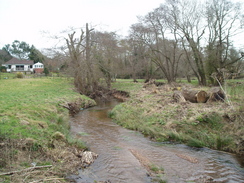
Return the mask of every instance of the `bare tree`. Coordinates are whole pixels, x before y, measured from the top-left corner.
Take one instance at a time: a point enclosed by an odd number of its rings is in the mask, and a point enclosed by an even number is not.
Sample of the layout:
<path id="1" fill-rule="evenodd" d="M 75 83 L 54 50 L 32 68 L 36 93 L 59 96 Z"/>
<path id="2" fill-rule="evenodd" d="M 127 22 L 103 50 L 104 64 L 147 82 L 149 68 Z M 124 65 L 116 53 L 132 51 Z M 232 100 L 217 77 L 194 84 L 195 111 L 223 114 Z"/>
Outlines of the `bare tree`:
<path id="1" fill-rule="evenodd" d="M 226 68 L 228 71 L 232 79 L 233 78 L 239 77 L 244 70 L 244 61 L 243 59 L 239 59 L 240 57 L 240 53 L 243 57 L 244 55 L 244 53 L 241 53 L 236 50 L 237 49 L 231 48 L 230 48 L 228 56 L 229 63 L 233 63 L 233 64 L 228 64 L 227 62 Z M 232 62 L 236 62 L 234 63 Z"/>
<path id="2" fill-rule="evenodd" d="M 223 76 L 221 71 L 222 69 L 234 64 L 243 58 L 241 54 L 236 59 L 230 59 L 229 55 L 230 55 L 233 48 L 232 43 L 232 37 L 238 34 L 240 30 L 241 24 L 242 19 L 243 15 L 241 11 L 241 3 L 234 3 L 227 0 L 212 0 L 207 3 L 206 15 L 208 26 L 208 32 L 209 32 L 207 49 L 207 62 L 208 74 L 210 77 L 212 73 L 216 71 L 218 78 L 219 82 L 223 82 Z"/>
<path id="3" fill-rule="evenodd" d="M 180 0 L 176 1 L 172 0 L 167 0 L 167 6 L 169 10 L 168 22 L 170 26 L 175 28 L 178 35 L 182 37 L 182 39 L 187 41 L 182 41 L 185 51 L 190 50 L 186 47 L 190 47 L 192 56 L 194 59 L 194 63 L 196 67 L 195 73 L 198 79 L 200 85 L 205 85 L 207 84 L 205 69 L 204 64 L 204 57 L 202 53 L 202 45 L 203 37 L 205 33 L 206 25 L 203 24 L 204 19 L 204 9 L 202 5 L 199 1 L 187 0 Z M 190 53 L 185 53 L 188 54 Z"/>
<path id="4" fill-rule="evenodd" d="M 180 59 L 183 54 L 182 50 L 179 45 L 181 39 L 177 34 L 175 27 L 171 26 L 171 27 L 166 23 L 167 18 L 168 10 L 166 6 L 161 6 L 152 12 L 148 13 L 145 17 L 141 18 L 140 23 L 136 24 L 131 27 L 134 33 L 134 37 L 139 40 L 143 41 L 150 51 L 150 58 L 162 72 L 166 78 L 169 83 L 176 81 L 177 72 L 179 64 Z M 172 37 L 168 37 L 169 33 L 171 33 Z"/>
<path id="5" fill-rule="evenodd" d="M 92 56 L 95 61 L 105 80 L 106 81 L 107 89 L 111 89 L 111 85 L 112 79 L 116 77 L 116 73 L 118 64 L 117 65 L 118 59 L 118 41 L 115 33 L 111 32 L 95 32 L 92 36 L 93 43 L 92 50 Z"/>
<path id="6" fill-rule="evenodd" d="M 91 52 L 90 33 L 93 29 L 89 29 L 87 23 L 86 25 L 86 31 L 85 33 L 82 29 L 80 35 L 77 39 L 75 36 L 76 31 L 71 34 L 68 34 L 68 38 L 66 38 L 66 43 L 68 48 L 70 60 L 71 60 L 71 66 L 73 69 L 74 79 L 74 83 L 79 92 L 88 96 L 95 92 L 97 88 L 97 78 L 95 78 L 94 69 L 94 65 L 90 56 Z"/>
<path id="7" fill-rule="evenodd" d="M 84 45 L 82 45 L 83 42 L 85 38 L 84 36 L 84 32 L 85 31 L 81 30 L 81 34 L 79 38 L 79 39 L 74 38 L 75 32 L 74 32 L 71 34 L 69 34 L 67 40 L 66 38 L 66 42 L 68 49 L 71 62 L 71 64 L 70 64 L 73 69 L 74 73 L 74 84 L 77 89 L 82 93 L 86 94 L 87 93 L 85 88 L 86 82 L 86 77 L 84 74 L 84 63 L 82 61 L 82 54 L 85 50 L 84 49 Z"/>
<path id="8" fill-rule="evenodd" d="M 132 77 L 134 82 L 137 82 L 138 77 L 142 77 L 144 76 L 147 69 L 147 61 L 146 54 L 147 56 L 147 51 L 143 42 L 137 39 L 134 39 L 134 37 L 132 35 L 126 39 L 123 40 L 123 44 L 125 55 L 124 59 L 126 59 L 127 63 L 127 70 L 130 72 L 128 72 Z"/>

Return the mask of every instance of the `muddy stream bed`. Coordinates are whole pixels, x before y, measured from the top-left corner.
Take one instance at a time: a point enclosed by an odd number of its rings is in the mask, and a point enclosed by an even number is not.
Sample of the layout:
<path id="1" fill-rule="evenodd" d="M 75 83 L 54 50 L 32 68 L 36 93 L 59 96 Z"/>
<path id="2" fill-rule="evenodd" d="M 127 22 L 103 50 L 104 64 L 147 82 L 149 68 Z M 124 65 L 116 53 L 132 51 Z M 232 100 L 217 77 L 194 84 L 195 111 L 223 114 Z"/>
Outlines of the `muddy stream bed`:
<path id="1" fill-rule="evenodd" d="M 86 142 L 91 151 L 95 152 L 98 156 L 94 163 L 84 169 L 79 170 L 79 174 L 69 177 L 80 183 L 92 183 L 102 181 L 108 181 L 112 183 L 146 183 L 153 182 L 153 178 L 145 164 L 149 164 L 161 167 L 165 170 L 159 175 L 161 180 L 165 180 L 169 183 L 174 182 L 178 183 L 183 182 L 244 182 L 244 169 L 238 161 L 237 157 L 231 154 L 212 150 L 205 148 L 196 149 L 180 144 L 175 144 L 154 142 L 144 136 L 138 132 L 128 130 L 114 123 L 111 119 L 107 117 L 108 112 L 119 102 L 115 100 L 105 103 L 100 102 L 97 106 L 82 111 L 71 120 L 71 133 L 77 138 L 79 138 Z"/>

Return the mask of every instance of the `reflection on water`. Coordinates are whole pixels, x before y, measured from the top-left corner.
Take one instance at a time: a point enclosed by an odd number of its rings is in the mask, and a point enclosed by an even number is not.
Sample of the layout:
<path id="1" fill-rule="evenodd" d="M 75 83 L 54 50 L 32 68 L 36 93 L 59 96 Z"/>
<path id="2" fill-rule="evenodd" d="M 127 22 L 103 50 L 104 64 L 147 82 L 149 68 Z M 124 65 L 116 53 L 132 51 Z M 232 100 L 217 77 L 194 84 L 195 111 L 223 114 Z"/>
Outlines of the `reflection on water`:
<path id="1" fill-rule="evenodd" d="M 140 161 L 142 161 L 131 152 L 137 152 L 138 155 L 147 160 L 153 164 L 164 168 L 164 174 L 160 176 L 168 182 L 244 182 L 244 171 L 236 159 L 231 154 L 210 150 L 206 148 L 196 149 L 183 145 L 175 145 L 164 143 L 153 142 L 144 137 L 140 133 L 125 129 L 115 124 L 107 116 L 108 111 L 119 102 L 115 100 L 105 103 L 101 101 L 98 106 L 88 109 L 82 111 L 72 119 L 71 126 L 71 132 L 78 138 L 80 138 L 87 143 L 91 150 L 99 155 L 93 164 L 88 168 L 80 170 L 78 176 L 72 176 L 78 183 L 92 183 L 95 181 L 104 181 L 109 180 L 114 183 L 124 182 L 143 183 L 152 182 L 151 178 L 147 175 L 147 170 Z"/>

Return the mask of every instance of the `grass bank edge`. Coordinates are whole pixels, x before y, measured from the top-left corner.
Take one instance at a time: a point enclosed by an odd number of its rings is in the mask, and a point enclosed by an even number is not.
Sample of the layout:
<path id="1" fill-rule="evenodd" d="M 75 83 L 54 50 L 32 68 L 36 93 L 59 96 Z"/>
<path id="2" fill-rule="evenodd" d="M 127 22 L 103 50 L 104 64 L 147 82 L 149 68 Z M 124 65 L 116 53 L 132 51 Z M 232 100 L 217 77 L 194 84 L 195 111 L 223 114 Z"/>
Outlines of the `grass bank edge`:
<path id="1" fill-rule="evenodd" d="M 142 84 L 135 83 L 136 86 L 131 91 L 129 86 L 134 84 L 121 80 L 117 83 L 115 83 L 114 88 L 119 87 L 122 91 L 123 88 L 131 93 L 131 98 L 124 103 L 117 106 L 108 114 L 113 118 L 115 122 L 126 128 L 139 131 L 146 136 L 158 141 L 173 141 L 187 144 L 187 145 L 195 147 L 209 147 L 209 148 L 232 152 L 239 154 L 243 154 L 243 146 L 241 145 L 244 139 L 244 126 L 243 122 L 244 112 L 244 107 L 241 103 L 244 97 L 242 92 L 244 89 L 244 85 L 233 86 L 234 81 L 229 81 L 227 89 L 228 89 L 227 93 L 233 102 L 231 107 L 224 103 L 220 102 L 212 104 L 217 106 L 216 109 L 208 106 L 209 110 L 199 110 L 207 106 L 206 104 L 187 104 L 182 106 L 175 104 L 165 104 L 162 100 L 154 101 L 156 94 L 152 92 L 144 96 L 140 96 L 138 93 L 139 90 L 145 90 L 142 86 Z M 161 94 L 162 99 L 164 96 L 172 97 L 172 90 L 171 93 Z M 184 118 L 177 117 L 177 115 L 181 115 L 178 111 L 184 111 Z M 150 101 L 146 105 L 144 101 Z M 161 110 L 157 110 L 154 108 L 161 108 Z M 187 108 L 185 110 L 181 108 Z M 235 82 L 240 82 L 239 80 Z"/>
<path id="2" fill-rule="evenodd" d="M 95 101 L 85 96 L 81 95 L 74 90 L 72 84 L 72 80 L 68 80 L 64 78 L 52 79 L 54 78 L 29 78 L 27 79 L 12 79 L 0 80 L 0 125 L 0 141 L 2 144 L 14 141 L 23 142 L 25 138 L 25 143 L 31 143 L 31 146 L 27 148 L 32 151 L 38 151 L 39 149 L 43 149 L 47 150 L 51 147 L 53 140 L 58 140 L 58 138 L 63 138 L 67 146 L 74 146 L 80 149 L 84 149 L 87 148 L 83 142 L 72 137 L 69 132 L 70 124 L 69 125 L 70 120 L 69 111 L 61 106 L 65 103 L 79 101 L 82 109 L 86 106 L 91 106 L 96 104 Z M 0 169 L 5 168 L 4 163 L 1 165 L 4 160 L 0 159 Z M 14 146 L 11 146 L 13 152 L 17 153 L 19 149 L 14 150 Z M 3 148 L 7 148 L 6 144 Z"/>

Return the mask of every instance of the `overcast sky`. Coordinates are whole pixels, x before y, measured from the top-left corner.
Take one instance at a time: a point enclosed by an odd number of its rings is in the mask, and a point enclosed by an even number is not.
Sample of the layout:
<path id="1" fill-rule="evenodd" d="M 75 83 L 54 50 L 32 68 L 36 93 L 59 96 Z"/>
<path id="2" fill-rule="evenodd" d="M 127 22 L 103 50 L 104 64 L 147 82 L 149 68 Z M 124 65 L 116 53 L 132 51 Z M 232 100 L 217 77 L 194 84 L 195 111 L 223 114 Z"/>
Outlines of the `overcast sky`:
<path id="1" fill-rule="evenodd" d="M 80 27 L 84 27 L 87 22 L 99 31 L 115 31 L 120 35 L 126 36 L 131 25 L 138 22 L 137 16 L 144 16 L 149 12 L 160 6 L 160 4 L 164 2 L 164 0 L 0 0 L 0 49 L 6 44 L 10 44 L 15 40 L 24 41 L 30 45 L 34 45 L 38 49 L 47 48 L 52 46 L 54 40 L 48 38 L 48 34 L 43 34 L 43 32 L 50 32 L 51 35 L 57 35 L 62 31 L 71 27 L 77 28 Z M 243 41 L 244 33 L 235 38 L 235 46 L 244 49 L 244 45 Z M 244 0 L 231 0 L 235 2 L 237 1 L 241 2 Z"/>
<path id="2" fill-rule="evenodd" d="M 0 49 L 6 44 L 10 44 L 15 40 L 24 41 L 31 45 L 33 44 L 36 48 L 40 49 L 48 47 L 51 44 L 46 35 L 42 33 L 44 31 L 53 34 L 57 34 L 61 31 L 66 29 L 69 27 L 84 27 L 87 22 L 97 29 L 103 31 L 117 31 L 118 34 L 126 36 L 130 26 L 131 25 L 137 22 L 137 15 L 145 15 L 149 12 L 158 7 L 165 0 L 0 0 Z"/>

